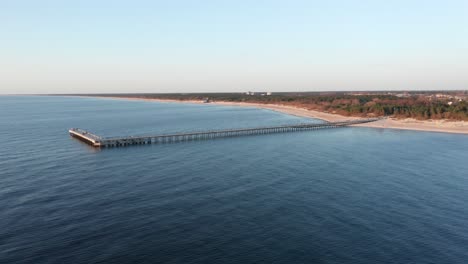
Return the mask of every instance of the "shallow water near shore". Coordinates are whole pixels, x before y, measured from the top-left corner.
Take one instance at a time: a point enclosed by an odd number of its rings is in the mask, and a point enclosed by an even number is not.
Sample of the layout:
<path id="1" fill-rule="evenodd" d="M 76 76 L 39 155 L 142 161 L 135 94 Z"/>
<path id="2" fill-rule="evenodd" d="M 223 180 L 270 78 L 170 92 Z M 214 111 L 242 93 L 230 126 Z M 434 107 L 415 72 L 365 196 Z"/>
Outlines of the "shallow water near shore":
<path id="1" fill-rule="evenodd" d="M 373 263 L 466 263 L 468 259 L 468 136 L 464 135 L 355 127 L 160 145 L 138 146 L 98 150 L 69 137 L 67 130 L 72 127 L 84 128 L 102 136 L 132 135 L 214 129 L 251 127 L 321 121 L 291 116 L 263 109 L 221 106 L 64 97 L 0 96 L 0 263 Z"/>

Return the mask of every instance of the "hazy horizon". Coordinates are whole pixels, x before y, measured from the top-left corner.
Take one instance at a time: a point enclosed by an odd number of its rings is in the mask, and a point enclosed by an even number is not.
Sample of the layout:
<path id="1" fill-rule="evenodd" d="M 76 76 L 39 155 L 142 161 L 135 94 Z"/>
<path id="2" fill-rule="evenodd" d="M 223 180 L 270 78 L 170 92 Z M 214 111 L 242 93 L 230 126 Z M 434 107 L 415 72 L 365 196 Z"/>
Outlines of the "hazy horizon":
<path id="1" fill-rule="evenodd" d="M 337 1 L 260 1 L 253 3 L 246 1 L 179 1 L 175 2 L 155 1 L 82 1 L 76 2 L 52 1 L 8 1 L 0 3 L 0 94 L 130 93 L 183 93 L 263 91 L 280 92 L 418 90 L 468 90 L 468 1 L 457 0 L 443 1 Z"/>
<path id="2" fill-rule="evenodd" d="M 104 92 L 100 93 L 96 92 L 86 93 L 85 92 L 81 93 L 4 93 L 0 94 L 0 96 L 29 96 L 42 95 L 46 96 L 49 95 L 53 96 L 82 95 L 110 95 L 117 94 L 115 95 L 136 94 L 134 95 L 141 94 L 183 94 L 231 94 L 253 92 L 258 94 L 268 92 L 272 92 L 268 90 L 246 90 L 244 91 L 215 91 L 207 92 L 203 91 L 183 92 Z M 441 90 L 433 89 L 425 90 L 422 89 L 418 90 L 319 90 L 313 91 L 301 90 L 293 91 L 295 90 L 287 91 L 275 91 L 274 93 L 278 94 L 295 93 L 362 93 L 367 93 L 365 92 L 374 93 L 384 93 L 388 92 L 392 93 L 399 92 L 408 92 L 412 93 L 417 92 L 459 92 L 464 92 L 468 91 L 467 89 L 445 89 Z"/>

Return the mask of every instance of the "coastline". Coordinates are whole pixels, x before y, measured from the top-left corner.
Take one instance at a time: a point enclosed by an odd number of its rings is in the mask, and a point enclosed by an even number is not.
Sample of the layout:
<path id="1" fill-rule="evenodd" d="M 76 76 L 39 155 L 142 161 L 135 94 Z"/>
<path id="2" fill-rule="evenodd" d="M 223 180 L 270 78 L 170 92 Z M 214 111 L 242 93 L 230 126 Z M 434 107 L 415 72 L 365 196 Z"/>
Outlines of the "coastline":
<path id="1" fill-rule="evenodd" d="M 468 122 L 464 121 L 431 120 L 417 120 L 408 118 L 406 119 L 400 119 L 388 118 L 381 120 L 364 124 L 354 125 L 352 126 L 379 128 L 386 128 L 395 129 L 434 132 L 464 134 L 468 134 Z M 228 102 L 221 101 L 217 102 L 208 103 L 211 104 L 228 106 L 253 107 L 271 110 L 291 115 L 319 119 L 329 122 L 337 122 L 347 120 L 359 119 L 361 117 L 355 117 L 345 116 L 300 108 L 291 106 L 272 104 L 247 103 L 243 102 Z M 203 102 L 195 100 L 181 100 L 137 98 L 135 97 L 109 97 L 87 96 L 86 97 L 114 99 L 162 102 L 179 103 L 204 104 Z"/>

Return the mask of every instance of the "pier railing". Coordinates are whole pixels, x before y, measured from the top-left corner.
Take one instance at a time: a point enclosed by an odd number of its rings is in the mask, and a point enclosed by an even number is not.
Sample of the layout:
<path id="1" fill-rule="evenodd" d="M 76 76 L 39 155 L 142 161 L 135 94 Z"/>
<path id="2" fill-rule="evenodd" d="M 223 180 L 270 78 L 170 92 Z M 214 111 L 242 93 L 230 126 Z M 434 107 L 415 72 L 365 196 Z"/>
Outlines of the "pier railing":
<path id="1" fill-rule="evenodd" d="M 150 135 L 130 136 L 116 137 L 101 137 L 79 128 L 73 128 L 69 130 L 70 134 L 91 145 L 97 147 L 115 147 L 133 145 L 154 144 L 171 143 L 187 141 L 202 140 L 226 137 L 233 137 L 251 135 L 257 135 L 313 130 L 329 128 L 335 128 L 377 121 L 380 118 L 369 118 L 365 119 L 349 120 L 345 121 L 321 123 L 304 123 L 288 125 L 265 127 L 263 127 L 217 130 L 200 131 Z"/>

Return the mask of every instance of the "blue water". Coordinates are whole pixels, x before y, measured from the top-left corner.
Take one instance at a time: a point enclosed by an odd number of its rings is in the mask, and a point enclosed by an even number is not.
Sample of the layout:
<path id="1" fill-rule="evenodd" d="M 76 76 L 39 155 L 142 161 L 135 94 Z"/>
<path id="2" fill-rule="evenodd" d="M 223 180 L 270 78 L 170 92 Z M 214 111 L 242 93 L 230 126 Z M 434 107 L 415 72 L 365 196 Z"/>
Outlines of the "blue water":
<path id="1" fill-rule="evenodd" d="M 198 105 L 85 98 L 47 97 L 0 97 L 0 263 L 312 263 L 468 263 L 468 135 L 359 128 L 347 128 L 169 144 L 96 150 L 68 136 L 68 127 L 79 127 L 107 136 L 272 125 L 312 121 L 266 110 L 208 105 Z"/>

